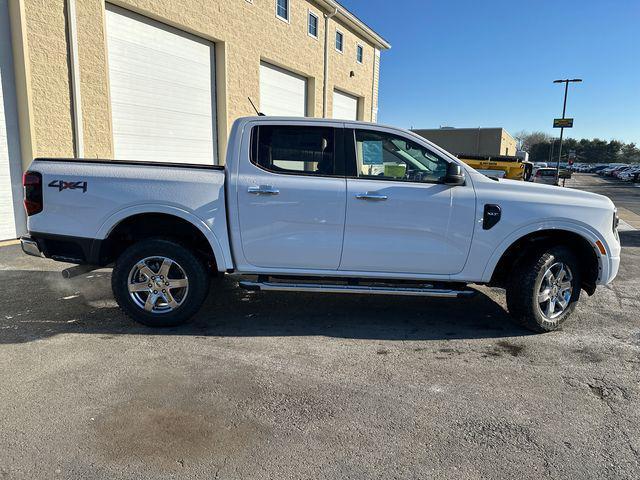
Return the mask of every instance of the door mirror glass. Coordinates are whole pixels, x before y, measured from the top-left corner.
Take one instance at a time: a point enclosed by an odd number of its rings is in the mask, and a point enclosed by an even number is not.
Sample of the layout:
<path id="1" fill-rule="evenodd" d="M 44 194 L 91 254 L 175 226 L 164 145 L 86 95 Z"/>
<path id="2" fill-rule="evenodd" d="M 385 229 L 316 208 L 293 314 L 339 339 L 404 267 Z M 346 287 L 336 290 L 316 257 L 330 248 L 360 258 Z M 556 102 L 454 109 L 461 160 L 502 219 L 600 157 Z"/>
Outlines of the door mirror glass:
<path id="1" fill-rule="evenodd" d="M 452 162 L 448 165 L 446 174 L 443 180 L 444 185 L 455 186 L 464 185 L 465 179 L 462 167 L 456 163 Z"/>

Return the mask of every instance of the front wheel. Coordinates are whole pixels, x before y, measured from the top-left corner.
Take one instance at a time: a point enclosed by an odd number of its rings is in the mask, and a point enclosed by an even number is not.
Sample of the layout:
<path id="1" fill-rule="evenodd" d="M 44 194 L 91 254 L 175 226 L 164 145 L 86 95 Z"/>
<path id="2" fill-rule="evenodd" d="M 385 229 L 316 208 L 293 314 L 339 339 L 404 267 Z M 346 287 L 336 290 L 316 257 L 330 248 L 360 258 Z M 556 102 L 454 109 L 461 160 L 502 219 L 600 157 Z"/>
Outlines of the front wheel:
<path id="1" fill-rule="evenodd" d="M 209 285 L 209 277 L 203 263 L 188 249 L 177 243 L 162 239 L 147 239 L 134 244 L 125 250 L 117 260 L 112 276 L 112 289 L 117 302 L 123 311 L 131 318 L 147 326 L 156 327 L 174 326 L 187 322 L 198 310 L 207 296 Z"/>
<path id="2" fill-rule="evenodd" d="M 567 248 L 563 246 L 556 246 L 532 254 L 516 264 L 509 278 L 506 290 L 507 306 L 513 318 L 519 323 L 530 330 L 541 333 L 555 330 L 571 315 L 579 298 L 581 286 L 580 272 L 575 255 Z"/>

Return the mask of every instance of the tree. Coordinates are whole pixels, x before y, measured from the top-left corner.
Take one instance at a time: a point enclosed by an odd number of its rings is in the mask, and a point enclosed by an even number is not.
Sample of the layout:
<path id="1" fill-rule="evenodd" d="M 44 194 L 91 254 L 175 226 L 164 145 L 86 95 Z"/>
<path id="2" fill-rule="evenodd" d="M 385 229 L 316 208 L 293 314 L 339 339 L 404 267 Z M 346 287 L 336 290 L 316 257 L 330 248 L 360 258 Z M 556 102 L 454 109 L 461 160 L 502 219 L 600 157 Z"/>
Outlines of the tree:
<path id="1" fill-rule="evenodd" d="M 515 138 L 518 140 L 520 149 L 527 151 L 531 154 L 531 146 L 542 143 L 549 143 L 552 137 L 548 134 L 540 131 L 537 131 L 529 133 L 525 131 L 521 131 L 515 134 Z"/>
<path id="2" fill-rule="evenodd" d="M 633 143 L 626 144 L 618 140 L 586 139 L 577 140 L 572 138 L 568 138 L 563 141 L 562 152 L 562 161 L 566 161 L 569 151 L 575 150 L 578 161 L 589 163 L 601 163 L 622 162 L 629 163 L 640 162 L 640 149 Z M 531 161 L 544 162 L 550 160 L 550 153 L 553 144 L 553 160 L 557 159 L 559 143 L 546 134 L 538 135 L 543 132 L 536 132 L 529 134 L 522 135 L 523 143 L 528 146 L 529 157 Z"/>
<path id="3" fill-rule="evenodd" d="M 640 151 L 634 143 L 628 143 L 630 144 L 625 144 L 621 147 L 619 155 L 619 160 L 622 162 L 627 162 L 631 163 L 640 162 Z"/>

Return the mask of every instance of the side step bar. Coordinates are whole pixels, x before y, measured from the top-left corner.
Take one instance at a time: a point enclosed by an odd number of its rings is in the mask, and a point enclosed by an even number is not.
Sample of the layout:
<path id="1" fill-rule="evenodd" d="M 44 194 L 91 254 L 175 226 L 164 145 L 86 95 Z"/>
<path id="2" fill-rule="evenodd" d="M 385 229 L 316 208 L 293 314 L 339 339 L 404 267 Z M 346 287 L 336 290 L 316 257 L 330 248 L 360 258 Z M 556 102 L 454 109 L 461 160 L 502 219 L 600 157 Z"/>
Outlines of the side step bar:
<path id="1" fill-rule="evenodd" d="M 240 287 L 248 290 L 259 291 L 274 291 L 340 293 L 363 294 L 416 296 L 451 298 L 471 297 L 477 293 L 475 290 L 469 289 L 458 290 L 438 288 L 425 288 L 405 286 L 375 286 L 310 283 L 263 282 L 257 281 L 243 280 L 239 282 Z"/>

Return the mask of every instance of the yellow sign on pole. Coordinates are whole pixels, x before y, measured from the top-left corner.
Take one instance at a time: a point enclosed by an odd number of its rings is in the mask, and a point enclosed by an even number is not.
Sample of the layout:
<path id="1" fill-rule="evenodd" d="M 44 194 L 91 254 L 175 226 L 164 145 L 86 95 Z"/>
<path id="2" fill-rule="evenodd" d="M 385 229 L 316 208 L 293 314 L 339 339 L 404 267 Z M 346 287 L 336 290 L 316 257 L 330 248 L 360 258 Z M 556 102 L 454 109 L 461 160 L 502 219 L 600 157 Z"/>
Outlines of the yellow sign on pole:
<path id="1" fill-rule="evenodd" d="M 560 119 L 554 119 L 553 126 L 555 128 L 572 128 L 573 126 L 573 118 L 562 118 Z"/>

